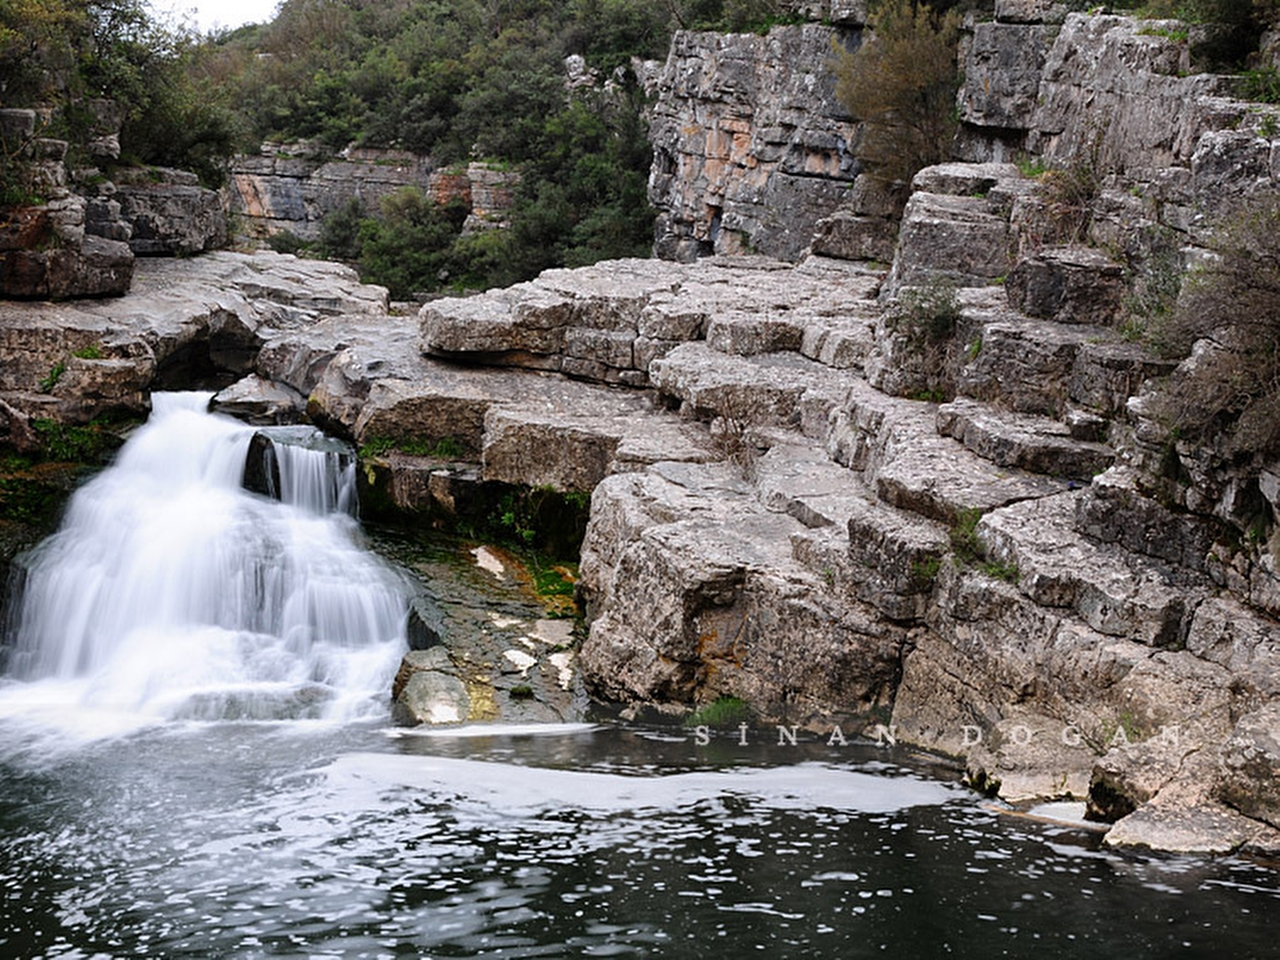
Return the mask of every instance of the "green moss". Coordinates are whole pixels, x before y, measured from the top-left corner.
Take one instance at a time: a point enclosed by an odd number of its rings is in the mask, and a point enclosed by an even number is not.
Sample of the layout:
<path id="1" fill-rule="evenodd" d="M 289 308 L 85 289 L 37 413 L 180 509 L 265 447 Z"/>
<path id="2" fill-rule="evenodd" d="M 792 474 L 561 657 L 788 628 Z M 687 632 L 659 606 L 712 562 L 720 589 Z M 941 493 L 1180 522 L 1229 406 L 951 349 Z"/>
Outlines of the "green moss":
<path id="1" fill-rule="evenodd" d="M 63 361 L 53 364 L 49 374 L 38 382 L 38 386 L 39 392 L 46 394 L 51 392 L 66 371 L 66 365 Z"/>
<path id="2" fill-rule="evenodd" d="M 466 448 L 463 442 L 454 437 L 431 439 L 417 437 L 397 438 L 376 436 L 367 439 L 360 447 L 358 455 L 362 458 L 377 457 L 395 451 L 408 455 L 426 457 L 443 460 L 459 460 L 466 456 Z"/>
<path id="3" fill-rule="evenodd" d="M 740 698 L 729 696 L 724 696 L 697 709 L 686 718 L 685 726 L 732 727 L 736 727 L 742 723 L 750 723 L 753 713 L 748 704 Z"/>
<path id="4" fill-rule="evenodd" d="M 1038 178 L 1048 171 L 1048 167 L 1043 158 L 1020 153 L 1014 161 L 1023 177 L 1030 179 Z"/>
<path id="5" fill-rule="evenodd" d="M 93 360 L 98 360 L 103 358 L 104 354 L 101 344 L 95 343 L 73 352 L 72 356 L 80 359 Z"/>

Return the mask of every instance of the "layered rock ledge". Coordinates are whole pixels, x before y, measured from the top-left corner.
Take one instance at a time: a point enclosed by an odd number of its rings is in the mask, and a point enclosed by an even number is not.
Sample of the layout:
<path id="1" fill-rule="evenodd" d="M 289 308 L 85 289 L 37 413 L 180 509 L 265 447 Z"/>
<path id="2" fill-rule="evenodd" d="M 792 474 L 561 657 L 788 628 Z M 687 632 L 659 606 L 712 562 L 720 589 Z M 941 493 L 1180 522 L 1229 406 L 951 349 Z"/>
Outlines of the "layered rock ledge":
<path id="1" fill-rule="evenodd" d="M 972 70 L 964 112 L 973 163 L 926 168 L 909 186 L 855 182 L 858 211 L 822 225 L 807 257 L 782 230 L 777 258 L 722 256 L 682 263 L 629 260 L 555 272 L 509 289 L 429 303 L 417 317 L 391 315 L 383 295 L 341 268 L 280 257 L 221 254 L 180 264 L 141 265 L 133 293 L 108 307 L 32 304 L 4 309 L 3 421 L 16 444 L 38 416 L 75 420 L 144 405 L 147 389 L 210 378 L 229 385 L 218 403 L 264 420 L 307 418 L 364 446 L 363 474 L 403 515 L 454 510 L 479 483 L 538 485 L 592 497 L 579 583 L 589 631 L 576 663 L 598 699 L 683 711 L 727 695 L 745 699 L 763 721 L 887 735 L 959 760 L 972 784 L 1014 803 L 1061 797 L 1086 801 L 1113 845 L 1204 852 L 1280 849 L 1276 728 L 1280 697 L 1280 589 L 1274 552 L 1246 535 L 1260 511 L 1274 531 L 1280 508 L 1280 464 L 1235 468 L 1162 433 L 1145 402 L 1173 366 L 1118 329 L 1128 242 L 1159 226 L 1194 248 L 1219 197 L 1275 188 L 1263 115 L 1217 96 L 1216 81 L 1182 77 L 1168 38 L 1146 35 L 1121 18 L 1064 16 L 1004 3 L 995 28 L 974 33 L 978 65 L 1000 63 L 1004 42 L 1037 27 L 1034 55 L 978 99 Z M 1122 155 L 1149 157 L 1140 179 L 1109 178 L 1083 246 L 1038 234 L 1039 193 L 1005 157 L 1032 141 L 1053 158 L 1074 154 L 1089 124 L 1072 98 L 1112 111 L 1127 89 L 1176 113 L 1175 131 L 1129 128 L 1108 139 Z M 701 130 L 745 184 L 752 182 L 754 131 L 718 122 Z M 842 160 L 838 141 L 783 150 L 765 136 L 781 166 Z M 401 688 L 441 687 L 440 655 L 422 651 L 407 665 Z M 898 247 L 890 269 L 867 257 L 891 228 Z M 929 298 L 944 283 L 956 291 L 944 314 L 930 313 Z M 1033 88 L 1045 97 L 1035 110 L 1013 103 Z M 709 249 L 693 227 L 685 254 Z M 1082 72 L 1092 62 L 1107 66 L 1091 86 Z"/>

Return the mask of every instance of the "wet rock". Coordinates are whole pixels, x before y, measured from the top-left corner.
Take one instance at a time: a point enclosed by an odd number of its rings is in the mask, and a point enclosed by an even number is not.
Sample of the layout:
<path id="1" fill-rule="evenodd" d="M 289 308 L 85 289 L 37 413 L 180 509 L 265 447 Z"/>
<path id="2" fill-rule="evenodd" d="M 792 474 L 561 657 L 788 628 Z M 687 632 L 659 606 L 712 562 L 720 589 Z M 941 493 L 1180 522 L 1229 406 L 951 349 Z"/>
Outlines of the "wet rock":
<path id="1" fill-rule="evenodd" d="M 295 423 L 301 422 L 305 414 L 306 400 L 300 393 L 284 384 L 263 379 L 254 373 L 215 394 L 210 408 L 256 425 Z"/>
<path id="2" fill-rule="evenodd" d="M 1280 701 L 1275 701 L 1239 719 L 1222 751 L 1223 772 L 1219 792 L 1220 797 L 1233 808 L 1250 817 L 1280 828 Z"/>
<path id="3" fill-rule="evenodd" d="M 435 646 L 425 650 L 411 650 L 404 658 L 392 689 L 394 720 L 403 724 L 426 723 L 435 724 L 464 722 L 472 718 L 473 704 L 466 686 L 455 674 L 455 667 L 444 647 Z"/>
<path id="4" fill-rule="evenodd" d="M 1095 757 L 1093 750 L 1078 737 L 1063 736 L 1064 726 L 1060 720 L 1024 711 L 1017 711 L 996 723 L 966 759 L 966 780 L 976 788 L 1014 804 L 1037 800 L 1078 799 L 1088 793 L 1089 771 Z"/>

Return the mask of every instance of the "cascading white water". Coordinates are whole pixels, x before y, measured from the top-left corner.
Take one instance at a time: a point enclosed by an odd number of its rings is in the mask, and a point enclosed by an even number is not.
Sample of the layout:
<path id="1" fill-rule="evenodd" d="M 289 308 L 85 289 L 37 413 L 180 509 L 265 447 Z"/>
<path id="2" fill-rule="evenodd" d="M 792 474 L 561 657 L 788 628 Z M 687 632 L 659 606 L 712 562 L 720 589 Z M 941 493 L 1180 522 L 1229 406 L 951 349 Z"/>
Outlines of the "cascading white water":
<path id="1" fill-rule="evenodd" d="M 20 682 L 0 689 L 0 716 L 36 702 L 61 711 L 109 712 L 125 728 L 157 719 L 356 717 L 384 697 L 405 642 L 406 598 L 400 577 L 357 543 L 358 526 L 346 510 L 353 498 L 353 473 L 328 445 L 292 435 L 276 445 L 280 500 L 243 490 L 244 466 L 254 428 L 206 412 L 209 394 L 156 394 L 151 418 L 123 447 L 116 463 L 75 494 L 61 529 L 29 555 L 13 630 L 8 674 Z"/>

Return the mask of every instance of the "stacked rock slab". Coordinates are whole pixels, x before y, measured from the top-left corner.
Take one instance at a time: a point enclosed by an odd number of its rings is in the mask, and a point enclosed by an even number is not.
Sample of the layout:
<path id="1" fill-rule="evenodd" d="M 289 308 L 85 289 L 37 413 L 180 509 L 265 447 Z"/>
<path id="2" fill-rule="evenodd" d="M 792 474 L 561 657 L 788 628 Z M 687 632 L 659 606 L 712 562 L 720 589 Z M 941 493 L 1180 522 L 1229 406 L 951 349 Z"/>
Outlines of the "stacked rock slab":
<path id="1" fill-rule="evenodd" d="M 646 380 L 664 403 L 711 430 L 707 456 L 610 473 L 596 485 L 582 560 L 582 592 L 591 625 L 580 662 L 594 693 L 610 700 L 687 708 L 725 695 L 744 698 L 766 719 L 860 732 L 886 723 L 898 738 L 967 759 L 971 778 L 1011 800 L 1113 793 L 1136 799 L 1115 840 L 1166 847 L 1220 849 L 1265 835 L 1266 820 L 1223 803 L 1228 781 L 1192 757 L 1217 756 L 1230 739 L 1236 758 L 1255 757 L 1257 720 L 1235 730 L 1270 694 L 1232 692 L 1230 668 L 1189 648 L 1213 588 L 1198 564 L 1173 561 L 1086 533 L 1093 477 L 1114 463 L 1128 395 L 1163 365 L 1120 337 L 1106 312 L 1080 316 L 1090 283 L 1110 291 L 1114 265 L 1065 249 L 1034 266 L 1069 278 L 1028 301 L 1042 317 L 1017 309 L 1001 286 L 961 290 L 959 330 L 982 347 L 951 356 L 958 397 L 944 405 L 879 390 L 867 377 L 885 366 L 884 273 L 815 256 L 792 268 L 756 258 L 654 265 L 650 283 L 637 262 L 606 263 L 463 301 L 433 304 L 422 311 L 422 345 L 427 354 L 564 371 L 562 347 L 573 322 L 638 337 L 640 317 L 679 318 L 664 329 L 683 337 L 649 359 Z M 953 167 L 924 175 L 934 189 L 968 190 L 965 170 Z M 1194 811 L 1198 830 L 1169 831 L 1165 808 Z M 1269 635 L 1268 617 L 1237 607 L 1248 636 Z M 1015 169 L 976 167 L 968 176 L 1012 180 Z M 1264 769 L 1266 761 L 1235 759 L 1231 776 Z M 1245 657 L 1267 659 L 1270 648 L 1260 639 Z M 574 442 L 564 431 L 543 442 Z"/>

